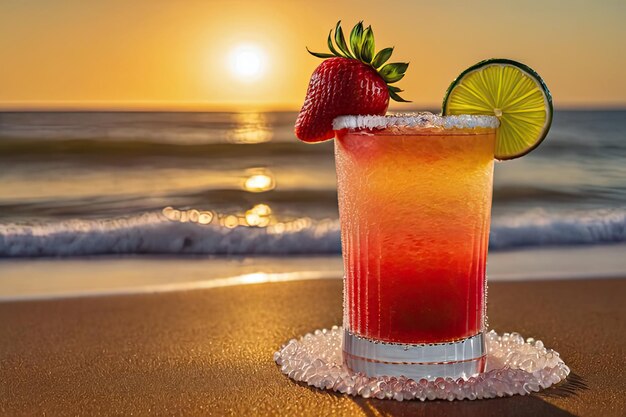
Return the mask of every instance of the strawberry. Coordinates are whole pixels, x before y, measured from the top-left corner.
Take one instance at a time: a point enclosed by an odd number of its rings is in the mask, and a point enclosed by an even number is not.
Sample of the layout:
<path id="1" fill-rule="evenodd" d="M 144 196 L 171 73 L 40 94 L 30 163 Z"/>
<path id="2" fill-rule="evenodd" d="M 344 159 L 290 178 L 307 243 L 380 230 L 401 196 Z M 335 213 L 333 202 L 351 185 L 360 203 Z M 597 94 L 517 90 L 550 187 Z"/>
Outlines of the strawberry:
<path id="1" fill-rule="evenodd" d="M 318 53 L 307 50 L 314 56 L 325 59 L 315 70 L 310 80 L 304 104 L 298 116 L 295 126 L 295 134 L 301 140 L 307 142 L 317 142 L 331 139 L 334 135 L 332 124 L 335 117 L 342 115 L 384 115 L 387 110 L 390 98 L 396 101 L 407 102 L 397 94 L 403 90 L 389 84 L 402 80 L 409 63 L 395 63 L 385 64 L 393 53 L 393 48 L 385 48 L 374 55 L 374 36 L 371 27 L 363 28 L 363 23 L 359 22 L 352 30 L 350 36 L 350 49 L 347 45 L 339 21 L 335 29 L 335 46 L 332 40 L 332 29 L 329 34 L 328 45 L 331 53 Z"/>

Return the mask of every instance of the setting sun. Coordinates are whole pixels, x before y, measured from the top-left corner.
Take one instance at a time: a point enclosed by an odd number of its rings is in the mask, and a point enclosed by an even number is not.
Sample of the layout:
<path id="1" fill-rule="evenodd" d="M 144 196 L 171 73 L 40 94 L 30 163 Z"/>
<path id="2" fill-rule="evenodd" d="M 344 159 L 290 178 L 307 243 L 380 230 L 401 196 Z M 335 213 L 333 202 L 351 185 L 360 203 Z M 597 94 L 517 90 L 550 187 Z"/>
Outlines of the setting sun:
<path id="1" fill-rule="evenodd" d="M 393 45 L 398 62 L 413 62 L 401 86 L 412 109 L 437 108 L 447 87 L 460 70 L 484 58 L 504 56 L 527 62 L 548 81 L 559 106 L 620 106 L 626 103 L 626 87 L 621 69 L 626 66 L 626 55 L 619 53 L 619 40 L 624 38 L 622 2 L 606 2 L 606 6 L 590 8 L 583 2 L 568 2 L 567 14 L 558 7 L 525 7 L 522 2 L 507 0 L 493 3 L 498 7 L 471 7 L 407 2 L 401 14 L 391 16 L 382 2 L 281 1 L 277 0 L 232 2 L 194 1 L 182 8 L 178 2 L 123 1 L 101 2 L 90 0 L 65 4 L 41 2 L 35 9 L 29 1 L 0 3 L 0 56 L 11 56 L 0 67 L 0 109 L 92 109 L 298 110 L 302 104 L 309 77 L 320 61 L 307 53 L 305 47 L 318 51 L 324 50 L 329 29 L 341 18 L 347 28 L 361 20 L 375 28 L 378 46 Z M 532 28 L 510 24 L 522 12 L 524 21 L 532 22 Z M 409 106 L 393 105 L 391 110 L 408 110 Z M 556 28 L 549 38 L 545 36 L 547 28 Z M 572 44 L 577 46 L 576 53 L 571 53 Z"/>
<path id="2" fill-rule="evenodd" d="M 265 73 L 266 59 L 266 54 L 262 49 L 255 45 L 246 44 L 244 45 L 240 45 L 233 49 L 230 55 L 230 67 L 233 77 L 241 81 L 252 81 L 261 77 Z"/>

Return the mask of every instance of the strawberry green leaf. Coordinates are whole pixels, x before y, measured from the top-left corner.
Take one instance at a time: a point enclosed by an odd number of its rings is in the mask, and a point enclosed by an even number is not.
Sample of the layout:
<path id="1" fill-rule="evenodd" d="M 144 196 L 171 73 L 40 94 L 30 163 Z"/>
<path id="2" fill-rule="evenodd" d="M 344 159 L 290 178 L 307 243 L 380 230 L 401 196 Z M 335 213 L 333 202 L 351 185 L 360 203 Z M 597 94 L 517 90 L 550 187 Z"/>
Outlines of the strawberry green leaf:
<path id="1" fill-rule="evenodd" d="M 371 63 L 374 55 L 375 48 L 373 31 L 370 26 L 364 31 L 363 38 L 363 43 L 361 49 L 361 55 L 362 61 L 367 63 Z"/>
<path id="2" fill-rule="evenodd" d="M 392 63 L 384 66 L 380 69 L 380 74 L 387 83 L 393 83 L 401 80 L 404 76 L 409 64 L 407 63 Z"/>
<path id="3" fill-rule="evenodd" d="M 327 53 L 319 53 L 311 51 L 310 51 L 307 46 L 307 51 L 312 55 L 316 57 L 325 59 L 326 58 L 330 58 L 335 56 L 335 55 Z"/>
<path id="4" fill-rule="evenodd" d="M 339 49 L 343 52 L 346 57 L 350 57 L 353 58 L 352 54 L 347 46 L 341 26 L 341 21 L 338 21 L 335 30 L 335 41 Z"/>
<path id="5" fill-rule="evenodd" d="M 374 68 L 387 84 L 389 95 L 391 99 L 400 102 L 410 102 L 397 95 L 404 90 L 389 84 L 402 80 L 409 65 L 408 63 L 387 63 L 393 52 L 394 48 L 384 48 L 376 54 L 374 35 L 371 25 L 364 29 L 363 21 L 358 22 L 351 30 L 347 45 L 341 25 L 341 21 L 338 21 L 334 30 L 331 29 L 328 36 L 327 42 L 330 53 L 313 52 L 307 48 L 307 51 L 313 56 L 324 59 L 328 58 L 337 57 L 355 59 Z"/>
<path id="6" fill-rule="evenodd" d="M 335 57 L 336 56 L 341 57 L 345 57 L 345 56 L 337 51 L 334 46 L 332 40 L 332 29 L 329 33 L 328 37 L 328 41 L 327 41 L 329 49 Z"/>
<path id="7" fill-rule="evenodd" d="M 363 36 L 363 25 L 362 21 L 355 25 L 351 32 L 350 37 L 350 45 L 354 55 L 356 59 L 361 59 L 360 55 L 361 47 Z"/>
<path id="8" fill-rule="evenodd" d="M 393 51 L 393 48 L 385 48 L 383 49 L 377 53 L 372 62 L 372 66 L 375 68 L 379 68 L 388 61 L 388 60 L 391 56 Z"/>
<path id="9" fill-rule="evenodd" d="M 412 102 L 407 100 L 406 100 L 401 97 L 395 92 L 390 89 L 392 88 L 389 88 L 389 94 L 391 99 L 398 102 Z M 389 87 L 391 87 L 390 85 Z"/>

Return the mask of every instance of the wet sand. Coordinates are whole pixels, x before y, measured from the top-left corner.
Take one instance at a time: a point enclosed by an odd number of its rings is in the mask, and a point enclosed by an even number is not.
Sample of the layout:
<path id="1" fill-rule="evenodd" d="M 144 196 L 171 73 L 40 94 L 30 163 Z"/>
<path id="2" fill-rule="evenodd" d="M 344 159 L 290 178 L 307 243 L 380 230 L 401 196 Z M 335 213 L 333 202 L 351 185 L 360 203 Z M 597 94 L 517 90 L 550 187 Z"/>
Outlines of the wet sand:
<path id="1" fill-rule="evenodd" d="M 287 340 L 318 328 L 328 327 L 341 322 L 341 280 L 322 279 L 150 294 L 11 302 L 0 303 L 0 415 L 131 415 L 161 414 L 174 415 L 317 415 L 518 416 L 621 416 L 626 408 L 626 373 L 623 359 L 626 342 L 626 279 L 517 282 L 494 282 L 489 287 L 489 323 L 497 331 L 514 331 L 543 340 L 546 345 L 559 351 L 572 370 L 569 380 L 557 387 L 531 396 L 468 402 L 398 402 L 355 398 L 316 390 L 293 382 L 281 374 L 272 360 L 272 353 Z"/>
<path id="2" fill-rule="evenodd" d="M 107 256 L 76 258 L 22 258 L 0 259 L 0 302 L 4 301 L 78 297 L 87 296 L 147 293 L 209 288 L 260 282 L 333 278 L 340 279 L 343 274 L 343 267 L 341 255 L 329 255 L 274 257 L 262 256 L 239 256 L 217 257 L 195 256 Z M 487 273 L 490 282 L 511 281 L 524 281 L 622 277 L 626 269 L 626 244 L 571 247 L 526 248 L 514 251 L 496 251 L 489 254 Z"/>

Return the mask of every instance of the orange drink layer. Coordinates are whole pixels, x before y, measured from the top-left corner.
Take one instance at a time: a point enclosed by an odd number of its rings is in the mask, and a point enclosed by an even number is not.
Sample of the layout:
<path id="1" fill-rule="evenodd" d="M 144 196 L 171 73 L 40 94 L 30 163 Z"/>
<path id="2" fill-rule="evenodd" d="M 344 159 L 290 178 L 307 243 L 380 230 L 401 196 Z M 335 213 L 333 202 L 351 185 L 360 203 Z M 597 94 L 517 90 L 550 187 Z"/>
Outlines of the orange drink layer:
<path id="1" fill-rule="evenodd" d="M 344 291 L 344 324 L 349 332 L 359 336 L 385 342 L 408 343 L 437 343 L 453 341 L 476 335 L 483 330 L 485 315 L 485 272 L 489 235 L 496 128 L 392 127 L 380 130 L 343 130 L 337 133 L 335 147 L 342 243 L 345 270 Z"/>

